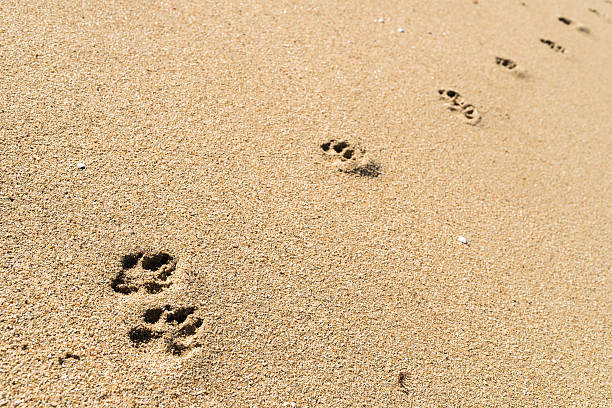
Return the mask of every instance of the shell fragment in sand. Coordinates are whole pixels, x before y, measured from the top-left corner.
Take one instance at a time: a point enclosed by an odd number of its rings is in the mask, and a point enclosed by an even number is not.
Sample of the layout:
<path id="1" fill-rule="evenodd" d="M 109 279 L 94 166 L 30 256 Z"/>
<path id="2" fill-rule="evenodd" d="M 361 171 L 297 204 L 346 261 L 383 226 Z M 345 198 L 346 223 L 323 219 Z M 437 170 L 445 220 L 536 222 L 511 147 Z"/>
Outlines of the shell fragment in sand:
<path id="1" fill-rule="evenodd" d="M 467 239 L 465 237 L 461 236 L 459 236 L 458 239 L 458 241 L 462 243 L 463 244 L 467 244 Z"/>
<path id="2" fill-rule="evenodd" d="M 81 163 L 77 163 L 77 167 L 79 170 L 83 170 L 87 167 L 86 166 L 84 163 L 80 162 Z"/>

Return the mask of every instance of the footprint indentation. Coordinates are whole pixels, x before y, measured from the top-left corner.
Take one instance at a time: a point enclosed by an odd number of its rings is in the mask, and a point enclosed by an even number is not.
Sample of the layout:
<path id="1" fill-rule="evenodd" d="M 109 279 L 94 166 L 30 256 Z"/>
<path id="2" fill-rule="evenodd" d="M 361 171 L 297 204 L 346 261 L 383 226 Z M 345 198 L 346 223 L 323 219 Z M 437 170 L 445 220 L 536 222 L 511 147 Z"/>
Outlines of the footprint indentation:
<path id="1" fill-rule="evenodd" d="M 153 341 L 159 339 L 163 339 L 165 343 L 165 349 L 168 353 L 176 355 L 181 355 L 185 352 L 200 346 L 197 336 L 199 329 L 203 324 L 203 320 L 196 315 L 197 308 L 193 307 L 174 307 L 170 305 L 148 309 L 142 314 L 142 322 L 129 330 L 128 335 L 129 339 L 136 347 L 140 347 Z"/>
<path id="2" fill-rule="evenodd" d="M 586 34 L 590 34 L 591 32 L 591 31 L 588 27 L 580 25 L 577 29 L 579 31 Z"/>
<path id="3" fill-rule="evenodd" d="M 591 8 L 589 8 L 589 11 L 602 19 L 606 22 L 608 23 L 612 23 L 612 18 L 611 18 L 607 15 L 604 13 L 600 13 L 597 9 Z M 611 2 L 607 2 L 610 4 L 612 4 Z"/>
<path id="4" fill-rule="evenodd" d="M 320 145 L 320 147 L 326 160 L 330 162 L 342 172 L 364 177 L 378 177 L 381 173 L 380 165 L 368 157 L 364 149 L 352 145 L 346 141 L 332 139 Z"/>
<path id="5" fill-rule="evenodd" d="M 541 38 L 540 41 L 541 43 L 546 45 L 554 51 L 556 52 L 563 53 L 565 52 L 565 48 L 551 40 L 549 40 Z"/>
<path id="6" fill-rule="evenodd" d="M 559 19 L 557 20 L 564 24 L 570 26 L 576 24 L 575 22 L 568 18 L 561 16 L 557 18 Z M 578 24 L 577 29 L 579 31 L 586 34 L 590 34 L 591 30 L 587 27 L 581 24 Z"/>
<path id="7" fill-rule="evenodd" d="M 438 91 L 441 100 L 446 101 L 445 106 L 452 112 L 460 112 L 467 123 L 474 126 L 480 123 L 482 118 L 476 107 L 472 104 L 466 103 L 463 97 L 456 91 L 449 89 L 439 89 Z"/>
<path id="8" fill-rule="evenodd" d="M 407 370 L 404 370 L 399 372 L 398 379 L 398 383 L 402 392 L 408 394 L 409 396 L 410 392 L 410 388 L 408 385 L 408 381 L 407 381 L 410 376 Z"/>
<path id="9" fill-rule="evenodd" d="M 517 64 L 513 61 L 509 59 L 499 57 L 495 57 L 496 63 L 496 64 L 504 67 L 508 69 L 508 70 L 512 70 L 516 68 Z"/>
<path id="10" fill-rule="evenodd" d="M 166 252 L 137 251 L 122 256 L 120 261 L 121 268 L 111 283 L 111 287 L 115 292 L 127 295 L 137 292 L 142 288 L 148 293 L 152 294 L 160 292 L 172 284 L 171 280 L 169 279 L 176 268 L 176 262 L 175 258 Z"/>
<path id="11" fill-rule="evenodd" d="M 66 362 L 70 360 L 77 361 L 81 360 L 81 356 L 69 352 L 65 352 L 63 356 L 59 357 L 58 360 L 59 364 L 62 365 Z"/>

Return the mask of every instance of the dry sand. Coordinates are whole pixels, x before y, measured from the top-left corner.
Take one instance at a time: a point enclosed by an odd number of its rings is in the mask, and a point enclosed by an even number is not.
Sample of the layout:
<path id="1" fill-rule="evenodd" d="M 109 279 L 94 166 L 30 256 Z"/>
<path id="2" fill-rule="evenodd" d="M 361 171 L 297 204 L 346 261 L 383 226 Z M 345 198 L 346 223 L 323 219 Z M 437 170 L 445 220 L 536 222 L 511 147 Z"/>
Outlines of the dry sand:
<path id="1" fill-rule="evenodd" d="M 612 153 L 612 3 L 605 0 L 268 1 L 144 0 L 28 1 L 2 0 L 0 16 L 0 406 L 213 407 L 612 407 L 611 157 Z"/>

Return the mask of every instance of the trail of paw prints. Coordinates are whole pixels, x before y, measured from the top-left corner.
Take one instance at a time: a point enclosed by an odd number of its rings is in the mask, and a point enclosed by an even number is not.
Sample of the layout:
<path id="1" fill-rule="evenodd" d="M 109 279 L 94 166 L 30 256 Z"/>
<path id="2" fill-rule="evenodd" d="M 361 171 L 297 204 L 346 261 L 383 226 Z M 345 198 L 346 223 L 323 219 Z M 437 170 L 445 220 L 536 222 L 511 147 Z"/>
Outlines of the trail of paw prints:
<path id="1" fill-rule="evenodd" d="M 135 347 L 142 347 L 157 340 L 162 340 L 165 344 L 165 351 L 170 354 L 179 356 L 195 348 L 200 347 L 198 339 L 198 334 L 204 320 L 197 316 L 196 307 L 174 307 L 170 305 L 164 305 L 166 306 L 147 309 L 142 315 L 140 323 L 129 330 L 128 335 L 130 340 Z"/>
<path id="2" fill-rule="evenodd" d="M 581 24 L 579 24 L 568 18 L 561 16 L 559 18 L 558 16 L 558 21 L 565 25 L 570 26 L 576 27 L 577 30 L 585 34 L 590 34 L 591 30 L 587 27 Z"/>
<path id="3" fill-rule="evenodd" d="M 127 254 L 121 257 L 121 268 L 111 283 L 111 287 L 115 292 L 127 295 L 143 290 L 147 293 L 152 294 L 158 293 L 172 285 L 171 277 L 176 268 L 176 259 L 172 256 L 165 252 L 139 251 Z"/>
<path id="4" fill-rule="evenodd" d="M 460 113 L 466 122 L 468 124 L 473 126 L 477 125 L 481 122 L 482 118 L 480 114 L 474 105 L 466 102 L 462 96 L 456 91 L 449 89 L 439 89 L 438 92 L 440 96 L 440 100 L 445 101 L 445 106 L 452 112 Z"/>
<path id="5" fill-rule="evenodd" d="M 345 141 L 332 139 L 320 145 L 324 158 L 341 171 L 345 173 L 359 176 L 372 178 L 377 177 L 381 174 L 381 170 L 380 165 L 370 158 L 369 158 L 364 149 L 352 145 Z"/>
<path id="6" fill-rule="evenodd" d="M 554 51 L 560 53 L 565 53 L 565 48 L 551 40 L 540 38 L 540 42 L 545 45 L 547 46 Z"/>

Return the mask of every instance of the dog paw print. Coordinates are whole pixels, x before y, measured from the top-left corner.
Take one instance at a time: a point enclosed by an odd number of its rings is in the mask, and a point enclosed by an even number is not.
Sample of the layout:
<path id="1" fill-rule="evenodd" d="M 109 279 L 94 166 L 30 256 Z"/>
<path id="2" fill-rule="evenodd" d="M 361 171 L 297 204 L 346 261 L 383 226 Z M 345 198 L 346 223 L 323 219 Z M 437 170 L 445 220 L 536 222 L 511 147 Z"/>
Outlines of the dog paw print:
<path id="1" fill-rule="evenodd" d="M 464 118 L 467 123 L 474 126 L 479 124 L 482 118 L 474 105 L 466 102 L 462 96 L 456 91 L 448 89 L 441 89 L 438 91 L 441 100 L 446 101 L 445 106 L 452 112 L 460 113 Z"/>
<path id="2" fill-rule="evenodd" d="M 541 38 L 540 41 L 542 44 L 546 45 L 551 49 L 556 52 L 563 53 L 565 53 L 565 48 L 551 40 Z"/>
<path id="3" fill-rule="evenodd" d="M 364 177 L 378 177 L 381 173 L 380 165 L 370 158 L 368 156 L 364 150 L 345 141 L 337 140 L 332 139 L 320 145 L 323 154 L 326 160 L 330 162 L 342 172 Z"/>
<path id="4" fill-rule="evenodd" d="M 158 293 L 171 285 L 171 277 L 176 268 L 176 259 L 172 256 L 165 252 L 138 251 L 123 256 L 121 259 L 121 268 L 111 283 L 111 287 L 115 292 L 127 295 L 137 292 L 142 289 L 150 294 Z"/>
<path id="5" fill-rule="evenodd" d="M 165 349 L 167 353 L 179 356 L 190 350 L 200 346 L 197 337 L 198 332 L 204 321 L 197 316 L 195 307 L 174 307 L 170 305 L 164 305 L 166 306 L 147 309 L 143 314 L 141 323 L 131 329 L 128 333 L 129 339 L 135 347 L 140 347 L 159 339 L 164 341 L 165 345 Z"/>

